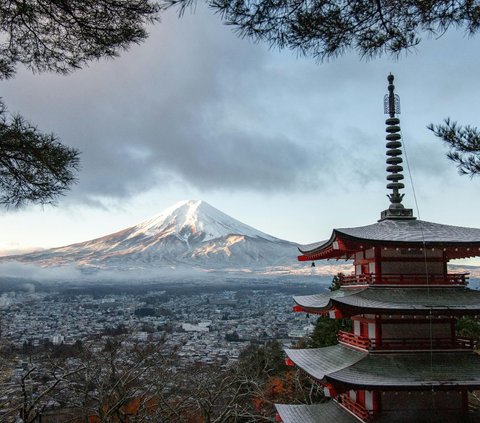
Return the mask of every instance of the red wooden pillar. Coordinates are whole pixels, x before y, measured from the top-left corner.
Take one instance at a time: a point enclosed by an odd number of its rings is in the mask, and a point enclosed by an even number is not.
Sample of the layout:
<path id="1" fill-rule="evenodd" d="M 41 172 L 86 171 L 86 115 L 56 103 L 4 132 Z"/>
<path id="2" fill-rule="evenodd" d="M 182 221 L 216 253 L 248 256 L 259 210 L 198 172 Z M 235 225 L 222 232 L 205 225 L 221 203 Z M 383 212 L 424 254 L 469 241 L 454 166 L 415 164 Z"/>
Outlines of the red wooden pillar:
<path id="1" fill-rule="evenodd" d="M 381 267 L 381 247 L 374 246 L 375 268 L 375 280 L 376 282 L 380 281 L 382 276 Z"/>
<path id="2" fill-rule="evenodd" d="M 375 316 L 375 344 L 376 348 L 379 348 L 381 346 L 382 342 L 382 320 L 380 316 Z"/>
<path id="3" fill-rule="evenodd" d="M 444 250 L 443 253 L 443 271 L 444 279 L 448 278 L 447 277 L 448 272 L 447 263 L 448 261 L 446 256 L 446 252 Z"/>
<path id="4" fill-rule="evenodd" d="M 452 347 L 455 347 L 456 341 L 456 319 L 452 317 L 450 321 L 451 335 L 451 343 Z"/>
<path id="5" fill-rule="evenodd" d="M 365 407 L 365 390 L 357 390 L 356 393 L 356 403 L 361 405 L 361 406 Z"/>

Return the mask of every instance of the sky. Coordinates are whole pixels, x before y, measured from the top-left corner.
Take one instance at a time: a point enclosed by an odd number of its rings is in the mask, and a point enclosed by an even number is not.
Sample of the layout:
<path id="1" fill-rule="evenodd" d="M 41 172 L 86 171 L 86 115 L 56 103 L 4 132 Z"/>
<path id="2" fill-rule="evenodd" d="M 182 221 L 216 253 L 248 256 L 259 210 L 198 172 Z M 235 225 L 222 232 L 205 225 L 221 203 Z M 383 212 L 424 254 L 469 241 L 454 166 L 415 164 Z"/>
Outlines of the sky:
<path id="1" fill-rule="evenodd" d="M 235 218 L 273 236 L 301 243 L 309 243 L 328 238 L 333 228 L 373 224 L 388 205 L 385 175 L 385 118 L 382 100 L 387 91 L 387 75 L 392 72 L 401 102 L 401 127 L 413 182 L 406 170 L 405 206 L 415 208 L 415 215 L 427 221 L 480 228 L 480 180 L 458 175 L 455 166 L 445 158 L 446 149 L 425 126 L 449 117 L 463 124 L 478 125 L 480 105 L 478 79 L 480 39 L 466 37 L 460 32 L 449 32 L 437 40 L 426 36 L 418 48 L 395 59 L 387 57 L 370 61 L 361 60 L 354 52 L 322 64 L 288 51 L 271 50 L 268 45 L 239 38 L 210 11 L 198 5 L 194 13 L 187 13 L 180 20 L 172 10 L 163 16 L 162 22 L 150 27 L 149 40 L 131 48 L 115 60 L 100 60 L 70 75 L 34 74 L 21 68 L 14 79 L 1 82 L 0 94 L 11 112 L 19 112 L 44 132 L 54 132 L 64 143 L 81 150 L 82 167 L 77 185 L 53 207 L 28 206 L 20 210 L 0 210 L 0 254 L 66 245 L 96 238 L 135 224 L 154 215 L 180 200 L 201 199 Z M 413 187 L 417 196 L 418 211 L 414 202 Z"/>

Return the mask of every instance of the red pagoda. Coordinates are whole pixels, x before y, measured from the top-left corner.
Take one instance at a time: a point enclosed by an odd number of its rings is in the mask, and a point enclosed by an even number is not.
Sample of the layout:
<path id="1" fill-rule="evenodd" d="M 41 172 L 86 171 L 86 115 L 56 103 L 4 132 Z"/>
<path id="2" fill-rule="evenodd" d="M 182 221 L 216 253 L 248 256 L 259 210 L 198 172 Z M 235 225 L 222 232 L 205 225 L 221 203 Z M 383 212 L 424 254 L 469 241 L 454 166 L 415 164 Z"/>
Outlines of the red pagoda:
<path id="1" fill-rule="evenodd" d="M 353 260 L 353 274 L 341 278 L 339 290 L 317 295 L 294 297 L 296 311 L 329 316 L 335 319 L 351 317 L 353 329 L 349 332 L 338 332 L 338 345 L 315 349 L 286 349 L 287 362 L 295 366 L 324 388 L 325 395 L 332 398 L 326 403 L 311 405 L 277 405 L 277 420 L 284 423 L 357 422 L 467 422 L 480 421 L 479 417 L 469 409 L 468 392 L 480 388 L 480 357 L 474 350 L 474 342 L 459 336 L 456 331 L 456 320 L 463 316 L 480 314 L 480 292 L 467 288 L 469 274 L 450 274 L 446 264 L 452 259 L 480 256 L 480 229 L 443 225 L 419 220 L 402 203 L 403 175 L 398 95 L 394 94 L 393 75 L 388 75 L 389 93 L 385 96 L 387 155 L 387 175 L 390 204 L 377 223 L 363 227 L 334 229 L 329 240 L 301 249 L 300 261 L 312 261 L 320 259 L 337 259 Z"/>

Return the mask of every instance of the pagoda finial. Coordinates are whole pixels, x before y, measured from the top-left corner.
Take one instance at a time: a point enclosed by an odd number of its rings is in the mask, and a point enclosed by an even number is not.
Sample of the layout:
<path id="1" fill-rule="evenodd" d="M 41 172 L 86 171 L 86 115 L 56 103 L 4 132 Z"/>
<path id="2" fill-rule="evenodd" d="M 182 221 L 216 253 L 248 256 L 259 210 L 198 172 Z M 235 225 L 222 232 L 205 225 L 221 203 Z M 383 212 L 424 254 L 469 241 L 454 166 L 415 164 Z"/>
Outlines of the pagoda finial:
<path id="1" fill-rule="evenodd" d="M 388 88 L 389 93 L 384 97 L 384 104 L 385 114 L 389 114 L 391 118 L 395 118 L 395 114 L 400 114 L 400 100 L 398 95 L 394 94 L 394 90 L 395 88 L 393 84 L 394 76 L 390 73 L 387 78 L 389 83 Z"/>
<path id="2" fill-rule="evenodd" d="M 398 95 L 394 94 L 394 76 L 390 73 L 387 78 L 389 83 L 388 88 L 388 93 L 384 98 L 384 104 L 385 114 L 390 115 L 386 120 L 386 139 L 387 157 L 386 161 L 387 165 L 386 169 L 388 173 L 387 178 L 389 182 L 386 187 L 393 192 L 387 195 L 391 203 L 388 209 L 382 212 L 381 219 L 398 219 L 413 218 L 413 211 L 410 209 L 405 209 L 402 203 L 403 195 L 399 190 L 404 189 L 404 185 L 401 181 L 405 178 L 402 173 L 403 169 L 401 165 L 403 161 L 401 157 L 402 153 L 401 147 L 402 147 L 400 131 L 400 120 L 396 115 L 400 114 L 400 100 Z"/>

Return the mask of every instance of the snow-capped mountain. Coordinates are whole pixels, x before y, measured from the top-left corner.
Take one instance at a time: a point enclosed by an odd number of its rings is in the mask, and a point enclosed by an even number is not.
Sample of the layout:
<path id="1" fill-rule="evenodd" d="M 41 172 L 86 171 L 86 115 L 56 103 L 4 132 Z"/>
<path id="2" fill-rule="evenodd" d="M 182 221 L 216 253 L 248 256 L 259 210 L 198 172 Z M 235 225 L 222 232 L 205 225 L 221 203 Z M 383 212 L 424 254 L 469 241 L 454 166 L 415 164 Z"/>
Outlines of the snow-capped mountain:
<path id="1" fill-rule="evenodd" d="M 179 202 L 158 215 L 127 229 L 93 240 L 62 247 L 22 255 L 6 257 L 2 260 L 36 264 L 43 267 L 73 265 L 81 268 L 116 269 L 142 269 L 182 267 L 191 267 L 205 269 L 257 269 L 272 266 L 290 266 L 295 264 L 298 251 L 296 244 L 276 238 L 253 228 L 227 215 L 203 201 L 196 200 Z"/>

